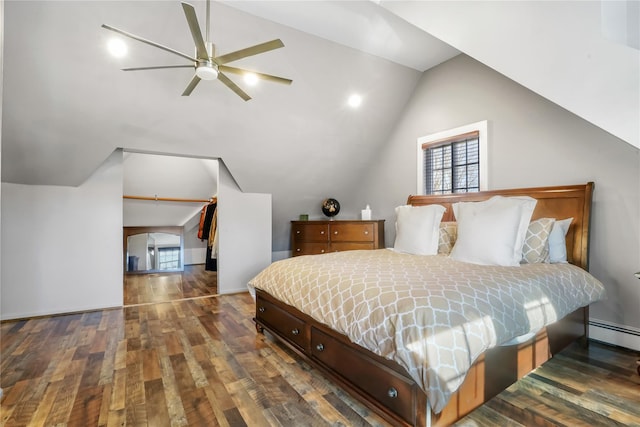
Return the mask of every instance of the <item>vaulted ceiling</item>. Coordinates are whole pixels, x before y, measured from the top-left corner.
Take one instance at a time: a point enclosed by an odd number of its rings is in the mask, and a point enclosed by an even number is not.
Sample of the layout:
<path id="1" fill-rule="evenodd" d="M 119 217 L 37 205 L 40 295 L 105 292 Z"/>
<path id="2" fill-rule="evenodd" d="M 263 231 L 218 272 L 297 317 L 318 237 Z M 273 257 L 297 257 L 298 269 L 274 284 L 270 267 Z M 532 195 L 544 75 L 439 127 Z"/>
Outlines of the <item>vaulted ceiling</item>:
<path id="1" fill-rule="evenodd" d="M 242 86 L 254 98 L 246 103 L 219 82 L 202 82 L 188 98 L 180 96 L 194 73 L 189 69 L 124 72 L 119 68 L 186 63 L 177 56 L 128 39 L 129 56 L 118 60 L 108 55 L 105 45 L 114 34 L 99 27 L 108 24 L 192 55 L 193 42 L 179 1 L 5 1 L 2 145 L 2 181 L 29 184 L 80 185 L 114 149 L 223 159 L 243 191 L 273 193 L 275 221 L 287 220 L 316 208 L 322 197 L 349 195 L 374 151 L 385 143 L 423 71 L 463 52 L 631 144 L 639 147 L 640 97 L 637 36 L 636 1 L 611 2 L 625 7 L 624 12 L 604 13 L 605 2 L 575 1 L 468 2 L 338 1 L 237 1 L 212 3 L 212 38 L 221 54 L 280 37 L 286 47 L 229 64 L 293 79 L 291 87 L 265 82 L 255 87 Z M 602 31 L 622 19 L 625 23 L 623 38 Z M 352 92 L 363 96 L 361 108 L 352 110 L 345 101 Z M 204 28 L 205 2 L 193 1 L 201 23 Z"/>
<path id="2" fill-rule="evenodd" d="M 299 184 L 312 186 L 321 180 L 338 185 L 367 164 L 368 152 L 383 141 L 411 94 L 421 73 L 413 69 L 249 14 L 219 3 L 212 3 L 212 37 L 220 54 L 277 38 L 283 41 L 286 47 L 229 64 L 294 79 L 291 87 L 265 82 L 254 88 L 244 88 L 254 98 L 246 103 L 218 81 L 201 83 L 188 98 L 180 96 L 194 73 L 191 69 L 122 72 L 121 67 L 186 63 L 180 57 L 128 39 L 129 55 L 118 61 L 107 54 L 106 43 L 114 34 L 99 27 L 105 23 L 191 55 L 194 44 L 178 1 L 73 1 L 7 1 L 5 9 L 5 47 L 3 146 L 3 181 L 33 184 L 80 185 L 116 147 L 153 152 L 223 158 L 243 189 L 271 191 L 270 179 L 281 184 L 283 178 L 294 178 Z M 358 111 L 349 110 L 345 100 L 354 91 L 364 96 L 364 103 Z M 204 22 L 204 2 L 195 2 L 200 22 Z M 458 52 L 450 48 L 451 56 Z"/>

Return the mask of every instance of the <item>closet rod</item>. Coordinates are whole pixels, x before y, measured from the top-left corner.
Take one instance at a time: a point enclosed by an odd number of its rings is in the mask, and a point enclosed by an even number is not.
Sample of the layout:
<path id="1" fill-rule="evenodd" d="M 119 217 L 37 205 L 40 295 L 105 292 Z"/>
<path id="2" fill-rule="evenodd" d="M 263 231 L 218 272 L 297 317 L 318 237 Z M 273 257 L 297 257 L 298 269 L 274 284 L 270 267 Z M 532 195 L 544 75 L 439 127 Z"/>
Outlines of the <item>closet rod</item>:
<path id="1" fill-rule="evenodd" d="M 207 203 L 218 200 L 214 197 L 208 199 L 195 199 L 175 198 L 153 197 L 143 196 L 123 195 L 123 199 L 147 200 L 150 201 L 163 201 L 176 202 L 199 203 Z"/>

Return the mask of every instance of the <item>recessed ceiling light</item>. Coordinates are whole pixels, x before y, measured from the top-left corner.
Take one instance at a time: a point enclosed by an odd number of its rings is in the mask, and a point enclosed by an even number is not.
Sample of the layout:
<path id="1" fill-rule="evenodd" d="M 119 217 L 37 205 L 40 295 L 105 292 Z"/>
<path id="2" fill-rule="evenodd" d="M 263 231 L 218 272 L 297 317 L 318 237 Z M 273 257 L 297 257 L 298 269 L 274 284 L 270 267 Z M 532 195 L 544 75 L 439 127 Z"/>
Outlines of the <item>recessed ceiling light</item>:
<path id="1" fill-rule="evenodd" d="M 257 74 L 249 72 L 244 74 L 244 79 L 245 83 L 251 86 L 253 86 L 257 84 L 258 80 Z"/>
<path id="2" fill-rule="evenodd" d="M 114 57 L 119 58 L 124 57 L 127 53 L 127 47 L 123 40 L 119 38 L 111 38 L 108 43 L 108 50 Z"/>
<path id="3" fill-rule="evenodd" d="M 360 106 L 362 102 L 362 98 L 361 96 L 357 94 L 352 94 L 348 99 L 348 103 L 352 108 L 356 108 Z"/>

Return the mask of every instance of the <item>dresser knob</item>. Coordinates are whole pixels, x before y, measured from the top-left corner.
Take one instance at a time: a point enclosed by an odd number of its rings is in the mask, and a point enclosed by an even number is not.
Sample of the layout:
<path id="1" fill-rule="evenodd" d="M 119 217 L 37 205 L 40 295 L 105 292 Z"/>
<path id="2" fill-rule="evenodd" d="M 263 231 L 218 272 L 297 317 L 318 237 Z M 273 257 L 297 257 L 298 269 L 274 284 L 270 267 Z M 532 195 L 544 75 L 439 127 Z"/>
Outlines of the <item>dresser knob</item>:
<path id="1" fill-rule="evenodd" d="M 265 311 L 265 308 L 261 306 L 262 307 L 259 307 L 258 311 L 262 313 L 266 312 Z"/>
<path id="2" fill-rule="evenodd" d="M 368 231 L 365 231 L 364 234 L 367 235 L 368 235 Z"/>
<path id="3" fill-rule="evenodd" d="M 393 387 L 391 387 L 388 391 L 387 393 L 388 397 L 392 398 L 396 398 L 398 395 L 398 394 L 397 390 Z"/>
<path id="4" fill-rule="evenodd" d="M 325 253 L 325 250 L 323 249 L 322 248 L 321 253 Z"/>
<path id="5" fill-rule="evenodd" d="M 297 229 L 296 234 L 300 234 L 300 230 L 298 230 Z"/>
<path id="6" fill-rule="evenodd" d="M 338 233 L 338 231 L 334 231 L 334 235 L 337 235 Z"/>
<path id="7" fill-rule="evenodd" d="M 299 335 L 300 331 L 296 328 L 295 328 L 291 331 L 293 335 Z"/>
<path id="8" fill-rule="evenodd" d="M 323 231 L 321 231 L 320 234 L 325 234 L 325 232 Z"/>
<path id="9" fill-rule="evenodd" d="M 296 252 L 300 252 L 301 250 L 302 249 L 298 248 L 297 247 Z"/>
<path id="10" fill-rule="evenodd" d="M 317 345 L 316 348 L 319 352 L 322 352 L 324 349 L 324 345 L 321 343 Z"/>

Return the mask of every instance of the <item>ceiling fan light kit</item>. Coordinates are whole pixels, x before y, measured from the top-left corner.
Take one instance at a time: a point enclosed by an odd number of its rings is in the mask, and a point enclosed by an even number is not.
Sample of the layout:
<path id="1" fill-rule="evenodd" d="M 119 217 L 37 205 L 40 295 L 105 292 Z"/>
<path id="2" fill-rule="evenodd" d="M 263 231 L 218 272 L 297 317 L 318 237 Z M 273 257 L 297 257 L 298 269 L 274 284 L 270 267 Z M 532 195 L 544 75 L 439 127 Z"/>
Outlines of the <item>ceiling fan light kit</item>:
<path id="1" fill-rule="evenodd" d="M 291 84 L 293 80 L 285 78 L 224 65 L 224 64 L 280 48 L 285 45 L 278 39 L 256 45 L 216 57 L 214 45 L 209 39 L 210 29 L 210 0 L 206 1 L 207 15 L 206 42 L 202 35 L 194 7 L 187 3 L 181 3 L 195 46 L 195 57 L 183 53 L 119 29 L 103 24 L 103 28 L 166 51 L 191 61 L 192 65 L 172 65 L 126 68 L 121 69 L 125 71 L 153 70 L 175 68 L 195 68 L 195 74 L 182 94 L 188 97 L 201 80 L 219 80 L 236 94 L 246 101 L 251 100 L 250 96 L 224 74 L 225 72 L 243 75 L 252 74 L 255 78 L 283 84 Z"/>
<path id="2" fill-rule="evenodd" d="M 210 63 L 201 63 L 197 66 L 196 70 L 196 74 L 200 79 L 205 80 L 217 80 L 219 72 L 217 64 L 209 62 Z"/>

